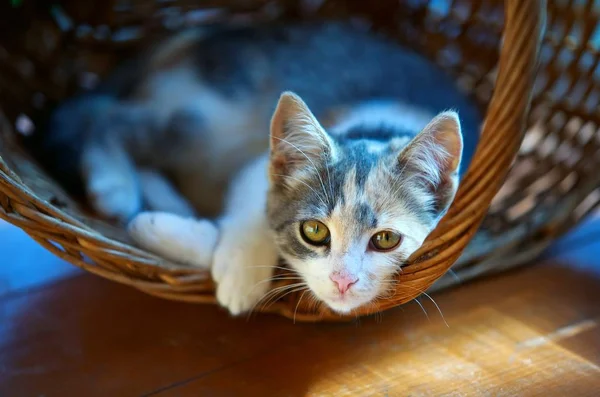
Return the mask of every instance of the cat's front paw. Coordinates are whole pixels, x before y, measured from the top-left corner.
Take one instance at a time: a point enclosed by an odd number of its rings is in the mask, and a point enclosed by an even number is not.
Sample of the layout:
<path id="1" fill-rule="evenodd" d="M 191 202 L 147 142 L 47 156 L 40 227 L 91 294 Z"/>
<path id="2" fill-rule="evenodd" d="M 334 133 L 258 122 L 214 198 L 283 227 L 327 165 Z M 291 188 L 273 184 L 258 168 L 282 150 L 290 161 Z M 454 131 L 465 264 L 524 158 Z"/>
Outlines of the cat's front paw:
<path id="1" fill-rule="evenodd" d="M 115 174 L 113 175 L 102 175 L 89 181 L 87 188 L 87 193 L 90 203 L 95 210 L 99 212 L 102 216 L 124 222 L 129 220 L 141 210 L 141 197 L 136 184 L 132 183 L 128 178 Z"/>
<path id="2" fill-rule="evenodd" d="M 243 263 L 235 262 L 231 262 L 224 276 L 217 283 L 216 297 L 219 304 L 228 309 L 231 314 L 237 315 L 250 310 L 266 295 L 269 289 L 270 285 L 271 272 L 263 270 L 252 269 L 247 269 Z"/>
<path id="3" fill-rule="evenodd" d="M 217 285 L 216 296 L 219 304 L 228 309 L 231 314 L 236 315 L 253 309 L 269 291 L 273 274 L 278 259 L 272 241 L 268 238 L 261 242 L 257 236 L 246 236 L 247 240 L 237 244 L 224 241 L 226 238 L 233 239 L 237 238 L 234 233 L 230 234 L 223 233 L 221 241 L 215 254 L 212 271 L 213 278 Z"/>
<path id="4" fill-rule="evenodd" d="M 204 268 L 209 268 L 214 252 L 218 237 L 218 230 L 214 224 L 208 220 L 188 218 L 168 213 L 158 212 L 144 212 L 135 217 L 128 226 L 128 231 L 130 235 L 140 246 L 166 258 L 184 264 Z"/>

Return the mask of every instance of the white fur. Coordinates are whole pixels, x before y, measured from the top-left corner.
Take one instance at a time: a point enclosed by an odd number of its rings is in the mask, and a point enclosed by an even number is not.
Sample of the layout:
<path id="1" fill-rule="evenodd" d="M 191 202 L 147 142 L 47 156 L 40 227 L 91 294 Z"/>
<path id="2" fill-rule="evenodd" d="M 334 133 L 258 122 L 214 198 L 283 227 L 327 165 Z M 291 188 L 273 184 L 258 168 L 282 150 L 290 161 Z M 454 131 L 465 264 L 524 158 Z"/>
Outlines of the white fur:
<path id="1" fill-rule="evenodd" d="M 224 216 L 219 222 L 222 237 L 216 250 L 211 274 L 217 283 L 217 300 L 234 315 L 251 309 L 268 291 L 270 287 L 269 281 L 278 262 L 278 251 L 268 224 L 266 213 L 266 199 L 269 186 L 267 174 L 268 157 L 264 156 L 251 164 L 233 181 Z"/>
<path id="2" fill-rule="evenodd" d="M 158 212 L 146 212 L 138 215 L 129 223 L 128 230 L 130 236 L 141 246 L 170 260 L 191 266 L 206 268 L 210 267 L 219 235 L 217 228 L 212 222 L 205 220 L 197 220 L 189 218 L 184 218 L 173 214 Z"/>
<path id="3" fill-rule="evenodd" d="M 83 177 L 86 182 L 86 194 L 92 206 L 105 217 L 123 220 L 127 219 L 141 208 L 142 197 L 137 185 L 135 167 L 121 146 L 114 142 L 109 141 L 102 146 L 90 144 L 85 147 L 81 167 Z"/>

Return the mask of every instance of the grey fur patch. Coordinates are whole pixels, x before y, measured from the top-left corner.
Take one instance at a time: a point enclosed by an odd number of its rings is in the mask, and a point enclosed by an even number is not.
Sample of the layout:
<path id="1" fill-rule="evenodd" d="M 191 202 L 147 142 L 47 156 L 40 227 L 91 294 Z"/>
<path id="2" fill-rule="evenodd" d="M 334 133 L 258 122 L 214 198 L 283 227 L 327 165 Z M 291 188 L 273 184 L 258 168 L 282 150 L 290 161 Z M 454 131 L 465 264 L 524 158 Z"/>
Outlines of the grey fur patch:
<path id="1" fill-rule="evenodd" d="M 346 204 L 346 198 L 344 194 L 343 187 L 347 175 L 353 170 L 355 171 L 355 183 L 360 191 L 363 189 L 368 176 L 373 168 L 377 165 L 380 156 L 368 151 L 368 143 L 366 140 L 342 141 L 337 143 L 341 148 L 341 158 L 335 163 L 330 165 L 329 174 L 327 176 L 332 187 L 334 194 L 335 203 Z M 331 206 L 328 211 L 331 212 L 334 206 Z"/>
<path id="2" fill-rule="evenodd" d="M 377 219 L 376 215 L 371 206 L 365 203 L 360 203 L 356 206 L 355 213 L 356 222 L 366 228 L 372 229 L 377 227 Z"/>

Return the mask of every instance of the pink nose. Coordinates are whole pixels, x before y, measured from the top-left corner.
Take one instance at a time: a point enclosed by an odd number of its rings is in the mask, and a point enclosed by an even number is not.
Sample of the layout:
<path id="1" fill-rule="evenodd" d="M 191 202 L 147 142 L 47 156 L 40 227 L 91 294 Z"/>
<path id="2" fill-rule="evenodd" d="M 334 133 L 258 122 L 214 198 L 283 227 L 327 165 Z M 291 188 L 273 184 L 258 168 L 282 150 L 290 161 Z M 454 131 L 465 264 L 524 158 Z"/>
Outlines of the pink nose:
<path id="1" fill-rule="evenodd" d="M 335 272 L 330 275 L 330 279 L 336 284 L 340 293 L 343 294 L 353 285 L 359 280 L 356 276 L 343 272 Z"/>

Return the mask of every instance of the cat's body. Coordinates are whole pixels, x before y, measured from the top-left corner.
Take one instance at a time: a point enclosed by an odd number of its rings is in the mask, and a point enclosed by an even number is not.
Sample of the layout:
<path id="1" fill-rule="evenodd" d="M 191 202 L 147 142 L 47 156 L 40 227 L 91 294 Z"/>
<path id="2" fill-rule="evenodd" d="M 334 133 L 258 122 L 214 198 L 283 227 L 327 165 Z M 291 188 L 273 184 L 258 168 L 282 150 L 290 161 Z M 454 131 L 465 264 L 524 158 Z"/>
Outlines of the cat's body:
<path id="1" fill-rule="evenodd" d="M 455 113 L 439 113 L 451 108 L 457 110 L 464 130 L 470 135 L 463 158 L 469 158 L 476 143 L 479 116 L 474 106 L 456 90 L 450 79 L 429 63 L 391 42 L 339 22 L 226 30 L 213 35 L 180 34 L 146 56 L 136 82 L 125 97 L 92 95 L 64 107 L 55 115 L 52 133 L 58 142 L 74 138 L 73 129 L 84 131 L 79 165 L 90 201 L 100 213 L 127 221 L 144 208 L 164 212 L 137 215 L 130 227 L 133 236 L 143 245 L 174 260 L 212 268 L 219 301 L 234 313 L 249 309 L 264 293 L 279 254 L 297 270 L 312 293 L 338 311 L 348 311 L 375 298 L 410 253 L 417 249 L 454 197 L 463 147 L 459 123 Z M 394 251 L 373 251 L 369 238 L 382 229 L 404 236 Z M 301 233 L 314 233 L 314 220 L 327 229 L 329 241 L 316 244 Z M 187 217 L 195 215 L 217 219 L 216 223 L 168 215 L 164 211 Z M 164 178 L 167 174 L 175 183 L 176 189 Z"/>

